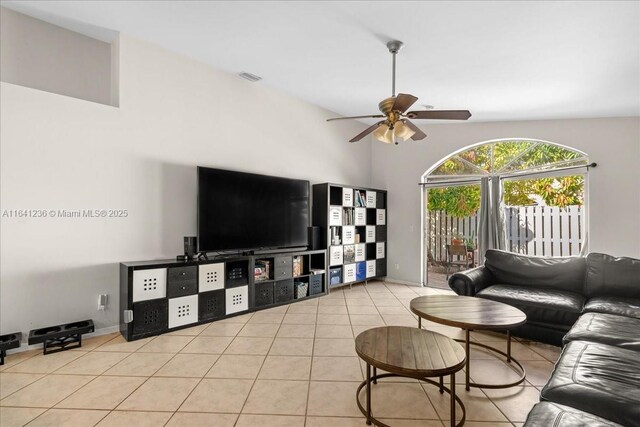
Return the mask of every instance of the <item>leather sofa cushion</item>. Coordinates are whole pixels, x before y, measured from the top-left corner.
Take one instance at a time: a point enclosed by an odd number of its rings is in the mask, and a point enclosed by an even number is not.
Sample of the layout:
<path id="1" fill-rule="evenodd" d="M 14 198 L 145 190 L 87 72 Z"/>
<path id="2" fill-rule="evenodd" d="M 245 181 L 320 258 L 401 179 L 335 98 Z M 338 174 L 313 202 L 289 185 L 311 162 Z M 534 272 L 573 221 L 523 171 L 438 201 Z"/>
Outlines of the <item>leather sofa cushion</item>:
<path id="1" fill-rule="evenodd" d="M 496 283 L 562 290 L 583 294 L 584 281 L 586 265 L 583 257 L 535 257 L 495 250 L 488 250 L 485 255 L 485 266 L 491 271 Z"/>
<path id="2" fill-rule="evenodd" d="M 640 351 L 640 319 L 608 314 L 596 313 L 587 313 L 582 315 L 563 339 L 564 344 L 573 341 L 579 341 L 579 340 L 612 345 L 617 347 Z"/>
<path id="3" fill-rule="evenodd" d="M 588 300 L 584 308 L 584 312 L 594 312 L 612 314 L 640 319 L 640 299 L 619 298 L 613 297 L 597 297 Z"/>
<path id="4" fill-rule="evenodd" d="M 533 406 L 527 417 L 524 427 L 586 427 L 622 427 L 621 425 L 589 413 L 570 407 L 549 402 L 540 402 Z"/>
<path id="5" fill-rule="evenodd" d="M 477 293 L 477 297 L 493 300 L 511 305 L 523 311 L 527 316 L 527 322 L 537 322 L 556 325 L 556 328 L 567 330 L 578 318 L 582 311 L 585 300 L 581 295 L 566 291 L 509 285 L 498 284 L 486 288 Z"/>
<path id="6" fill-rule="evenodd" d="M 624 425 L 640 427 L 640 357 L 636 351 L 584 341 L 572 341 L 565 346 L 550 379 L 541 392 L 541 399 L 576 408 Z"/>
<path id="7" fill-rule="evenodd" d="M 588 297 L 607 296 L 626 298 L 640 299 L 640 259 L 627 258 L 625 257 L 617 258 L 609 255 L 597 253 L 589 253 L 586 259 L 587 269 L 585 284 L 585 293 Z"/>

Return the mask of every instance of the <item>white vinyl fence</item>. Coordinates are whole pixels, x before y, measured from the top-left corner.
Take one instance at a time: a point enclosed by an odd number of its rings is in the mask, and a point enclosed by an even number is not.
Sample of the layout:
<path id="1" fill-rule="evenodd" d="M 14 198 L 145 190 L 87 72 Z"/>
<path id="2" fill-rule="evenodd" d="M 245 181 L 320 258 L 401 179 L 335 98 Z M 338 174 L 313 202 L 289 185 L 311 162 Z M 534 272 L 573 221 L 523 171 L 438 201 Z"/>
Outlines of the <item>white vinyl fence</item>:
<path id="1" fill-rule="evenodd" d="M 507 250 L 523 254 L 542 256 L 562 256 L 579 255 L 584 241 L 585 220 L 583 206 L 573 205 L 564 208 L 544 206 L 504 207 L 504 214 L 507 236 Z M 454 217 L 443 211 L 429 211 L 427 218 L 429 237 L 429 254 L 431 262 L 443 262 L 446 258 L 446 245 L 451 243 L 451 239 L 458 233 L 468 239 L 474 239 L 477 234 L 479 214 L 460 218 Z"/>

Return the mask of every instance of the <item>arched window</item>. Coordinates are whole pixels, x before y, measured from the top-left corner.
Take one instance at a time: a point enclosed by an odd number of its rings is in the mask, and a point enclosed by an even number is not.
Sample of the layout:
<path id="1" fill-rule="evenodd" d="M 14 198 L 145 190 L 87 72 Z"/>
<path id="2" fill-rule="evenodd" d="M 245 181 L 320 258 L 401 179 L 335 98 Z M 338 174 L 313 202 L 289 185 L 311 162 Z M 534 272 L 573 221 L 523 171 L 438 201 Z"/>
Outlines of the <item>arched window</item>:
<path id="1" fill-rule="evenodd" d="M 494 188 L 500 188 L 500 209 L 505 237 L 504 249 L 525 254 L 545 256 L 579 255 L 586 243 L 586 225 L 585 198 L 586 174 L 589 161 L 585 153 L 551 142 L 527 139 L 504 139 L 480 143 L 463 149 L 450 155 L 426 171 L 422 177 L 424 192 L 424 244 L 423 249 L 424 283 L 446 286 L 446 277 L 453 267 L 460 267 L 460 263 L 477 264 L 482 255 L 477 253 L 479 213 L 482 196 L 480 183 L 484 177 L 501 184 Z M 467 248 L 468 257 L 451 257 L 451 246 L 462 242 Z"/>

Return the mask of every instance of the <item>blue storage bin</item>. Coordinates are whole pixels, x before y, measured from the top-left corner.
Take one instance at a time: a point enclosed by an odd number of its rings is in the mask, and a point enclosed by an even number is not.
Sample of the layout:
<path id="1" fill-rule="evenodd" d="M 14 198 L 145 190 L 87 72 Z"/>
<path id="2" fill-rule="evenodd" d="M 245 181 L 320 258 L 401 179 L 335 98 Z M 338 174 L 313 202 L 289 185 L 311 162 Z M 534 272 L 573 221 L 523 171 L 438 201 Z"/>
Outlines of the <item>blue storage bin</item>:
<path id="1" fill-rule="evenodd" d="M 360 281 L 366 279 L 366 262 L 358 262 L 356 266 L 356 280 Z"/>
<path id="2" fill-rule="evenodd" d="M 342 269 L 343 268 L 340 267 L 336 268 L 331 268 L 330 271 L 330 285 L 333 285 L 342 283 Z"/>

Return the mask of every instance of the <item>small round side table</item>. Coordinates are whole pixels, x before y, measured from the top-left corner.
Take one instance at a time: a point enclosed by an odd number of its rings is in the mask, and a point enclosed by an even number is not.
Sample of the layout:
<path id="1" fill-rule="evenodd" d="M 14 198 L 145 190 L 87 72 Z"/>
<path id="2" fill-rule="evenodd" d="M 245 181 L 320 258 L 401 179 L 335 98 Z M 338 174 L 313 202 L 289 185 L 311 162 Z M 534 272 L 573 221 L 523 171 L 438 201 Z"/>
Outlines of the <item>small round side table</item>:
<path id="1" fill-rule="evenodd" d="M 366 416 L 368 425 L 374 424 L 381 427 L 389 427 L 372 415 L 372 383 L 376 384 L 378 379 L 389 377 L 406 377 L 416 379 L 438 386 L 441 393 L 447 392 L 450 396 L 451 427 L 459 427 L 464 424 L 466 413 L 463 402 L 455 395 L 455 373 L 461 370 L 465 365 L 466 358 L 464 349 L 452 339 L 441 334 L 416 328 L 396 326 L 387 326 L 367 330 L 358 335 L 355 342 L 356 352 L 367 364 L 366 380 L 361 383 L 356 392 L 356 398 L 359 409 Z M 432 380 L 427 377 L 441 377 L 450 376 L 450 388 L 445 387 L 442 381 L 438 382 Z M 456 402 L 462 407 L 461 421 L 457 424 L 455 420 Z M 360 401 L 360 391 L 366 386 L 366 410 Z M 385 374 L 377 374 L 377 368 L 389 372 Z"/>
<path id="2" fill-rule="evenodd" d="M 438 323 L 459 328 L 465 330 L 465 340 L 455 340 L 459 342 L 464 342 L 466 357 L 465 387 L 468 392 L 471 387 L 493 389 L 513 387 L 523 382 L 527 376 L 524 368 L 511 354 L 511 338 L 510 329 L 526 323 L 526 314 L 520 310 L 507 304 L 485 299 L 473 297 L 449 295 L 431 295 L 414 298 L 410 303 L 410 310 L 418 316 L 418 327 L 421 328 L 421 318 Z M 501 384 L 489 384 L 471 383 L 470 378 L 471 363 L 470 356 L 470 345 L 482 347 L 505 357 L 511 368 L 519 374 L 519 378 L 509 383 Z M 507 330 L 507 353 L 485 344 L 470 341 L 470 330 L 504 330 Z M 517 370 L 513 365 L 518 366 Z"/>

